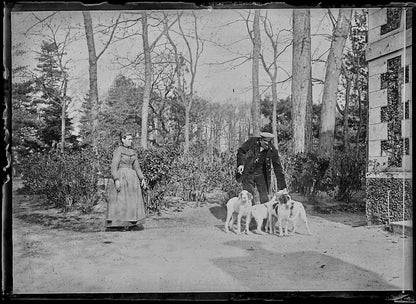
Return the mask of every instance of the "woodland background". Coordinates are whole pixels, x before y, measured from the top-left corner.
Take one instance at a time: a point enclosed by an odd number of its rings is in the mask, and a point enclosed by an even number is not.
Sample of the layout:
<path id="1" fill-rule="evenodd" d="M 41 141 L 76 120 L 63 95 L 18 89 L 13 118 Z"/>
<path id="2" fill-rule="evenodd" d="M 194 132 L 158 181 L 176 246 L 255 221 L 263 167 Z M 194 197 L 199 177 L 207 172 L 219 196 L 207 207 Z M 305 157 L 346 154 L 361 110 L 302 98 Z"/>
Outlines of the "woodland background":
<path id="1" fill-rule="evenodd" d="M 147 209 L 149 213 L 157 212 L 172 197 L 203 201 L 209 193 L 221 192 L 233 197 L 242 188 L 234 179 L 237 148 L 246 140 L 262 131 L 270 131 L 275 135 L 274 144 L 278 147 L 289 190 L 313 198 L 323 193 L 343 203 L 352 201 L 355 193 L 363 190 L 367 165 L 367 134 L 368 114 L 367 71 L 365 56 L 367 37 L 367 10 L 358 8 L 322 9 L 322 18 L 331 24 L 331 31 L 315 35 L 317 29 L 311 28 L 311 9 L 295 9 L 290 11 L 289 26 L 281 28 L 269 10 L 230 10 L 251 48 L 236 51 L 228 44 L 223 44 L 210 37 L 203 37 L 199 25 L 206 16 L 200 11 L 114 11 L 111 18 L 98 18 L 101 12 L 38 12 L 26 13 L 33 21 L 23 34 L 38 38 L 39 48 L 30 49 L 12 33 L 13 70 L 12 97 L 13 174 L 23 179 L 23 193 L 41 195 L 50 203 L 64 211 L 77 210 L 88 213 L 98 204 L 106 200 L 106 181 L 109 177 L 112 152 L 118 144 L 118 132 L 125 130 L 134 133 L 134 145 L 138 152 L 142 170 L 149 182 Z M 230 52 L 232 58 L 216 62 L 217 67 L 236 68 L 243 65 L 251 67 L 251 98 L 243 100 L 215 100 L 199 95 L 200 60 L 210 43 Z M 76 55 L 70 45 L 81 40 L 88 52 L 88 94 L 82 97 L 82 107 L 76 111 L 71 107 L 77 97 L 71 87 L 71 61 Z M 111 59 L 121 67 L 110 87 L 99 92 L 99 68 L 110 47 L 128 48 L 130 56 L 112 55 Z M 317 57 L 311 47 L 314 38 L 328 42 L 329 48 Z M 290 87 L 290 94 L 279 98 L 279 85 L 284 83 Z M 82 24 L 76 24 L 67 18 L 68 14 L 82 14 Z M 19 57 L 33 57 L 34 65 L 19 65 Z M 283 68 L 281 60 L 284 55 L 291 58 L 290 69 Z M 323 66 L 321 78 L 312 77 L 317 64 Z M 317 86 L 323 88 L 319 100 L 314 99 L 313 89 Z M 133 47 L 127 42 L 133 40 L 141 47 Z"/>

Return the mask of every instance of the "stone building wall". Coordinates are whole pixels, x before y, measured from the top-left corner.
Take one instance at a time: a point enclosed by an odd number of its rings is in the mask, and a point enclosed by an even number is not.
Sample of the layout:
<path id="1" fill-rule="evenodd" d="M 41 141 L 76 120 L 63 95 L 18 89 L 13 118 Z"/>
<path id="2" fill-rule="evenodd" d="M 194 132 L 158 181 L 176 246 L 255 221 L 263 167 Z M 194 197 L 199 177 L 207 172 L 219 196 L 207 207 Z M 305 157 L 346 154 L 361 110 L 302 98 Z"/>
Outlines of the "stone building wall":
<path id="1" fill-rule="evenodd" d="M 412 218 L 412 102 L 412 43 L 411 10 L 405 11 L 401 8 L 383 8 L 369 9 L 369 20 L 368 43 L 366 58 L 368 63 L 369 77 L 368 91 L 369 95 L 368 153 L 369 165 L 367 173 L 367 193 L 366 214 L 368 224 L 380 224 L 387 223 L 389 214 L 391 221 L 403 220 L 403 215 L 406 221 Z M 405 197 L 405 209 L 403 213 L 403 196 Z M 387 203 L 387 195 L 390 191 L 389 203 Z M 405 191 L 403 195 L 403 180 L 405 184 Z"/>

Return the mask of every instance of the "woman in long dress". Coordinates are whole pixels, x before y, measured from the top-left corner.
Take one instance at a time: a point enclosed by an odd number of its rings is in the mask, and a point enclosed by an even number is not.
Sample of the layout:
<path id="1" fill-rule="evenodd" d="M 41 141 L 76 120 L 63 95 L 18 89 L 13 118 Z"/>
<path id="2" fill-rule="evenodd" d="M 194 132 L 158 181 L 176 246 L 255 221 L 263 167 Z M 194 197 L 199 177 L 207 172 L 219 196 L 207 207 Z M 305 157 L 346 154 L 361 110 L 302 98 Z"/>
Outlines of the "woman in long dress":
<path id="1" fill-rule="evenodd" d="M 109 197 L 107 212 L 106 230 L 120 229 L 127 230 L 141 230 L 137 223 L 145 218 L 145 207 L 141 187 L 146 188 L 146 180 L 140 168 L 136 151 L 132 148 L 132 136 L 129 132 L 125 134 L 120 134 L 120 138 L 122 145 L 116 148 L 113 154 L 111 169 L 112 178 L 113 182 L 110 182 Z"/>

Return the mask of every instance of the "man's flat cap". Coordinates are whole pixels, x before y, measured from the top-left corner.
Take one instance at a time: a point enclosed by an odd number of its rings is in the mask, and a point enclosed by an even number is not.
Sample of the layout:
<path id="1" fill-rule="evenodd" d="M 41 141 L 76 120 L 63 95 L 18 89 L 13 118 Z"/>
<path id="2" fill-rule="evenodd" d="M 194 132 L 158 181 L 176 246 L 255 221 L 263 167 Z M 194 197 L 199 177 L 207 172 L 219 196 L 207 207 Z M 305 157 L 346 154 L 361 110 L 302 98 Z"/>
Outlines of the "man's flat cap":
<path id="1" fill-rule="evenodd" d="M 266 132 L 260 132 L 260 136 L 264 139 L 270 141 L 274 138 L 274 135 L 272 133 Z"/>

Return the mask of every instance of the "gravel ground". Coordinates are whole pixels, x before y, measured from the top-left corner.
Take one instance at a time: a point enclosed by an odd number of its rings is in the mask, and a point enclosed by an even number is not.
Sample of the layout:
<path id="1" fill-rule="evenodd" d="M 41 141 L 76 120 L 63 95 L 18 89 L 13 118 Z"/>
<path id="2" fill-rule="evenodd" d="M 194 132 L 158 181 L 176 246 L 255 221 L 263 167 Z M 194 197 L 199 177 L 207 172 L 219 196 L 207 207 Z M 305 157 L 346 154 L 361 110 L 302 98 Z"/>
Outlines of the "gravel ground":
<path id="1" fill-rule="evenodd" d="M 165 211 L 159 216 L 148 217 L 144 224 L 145 229 L 141 231 L 117 232 L 102 232 L 103 213 L 84 216 L 75 213 L 64 216 L 54 209 L 40 210 L 35 198 L 17 194 L 13 198 L 13 289 L 15 294 L 83 293 L 208 292 L 295 291 L 363 291 L 412 289 L 412 238 L 389 233 L 381 227 L 370 227 L 359 225 L 363 217 L 351 218 L 346 214 L 319 215 L 307 206 L 309 223 L 313 236 L 306 235 L 306 229 L 301 225 L 297 234 L 287 237 L 279 237 L 275 235 L 238 235 L 224 232 L 225 207 L 218 204 L 204 204 L 200 206 L 190 203 L 183 206 L 180 212 Z"/>

